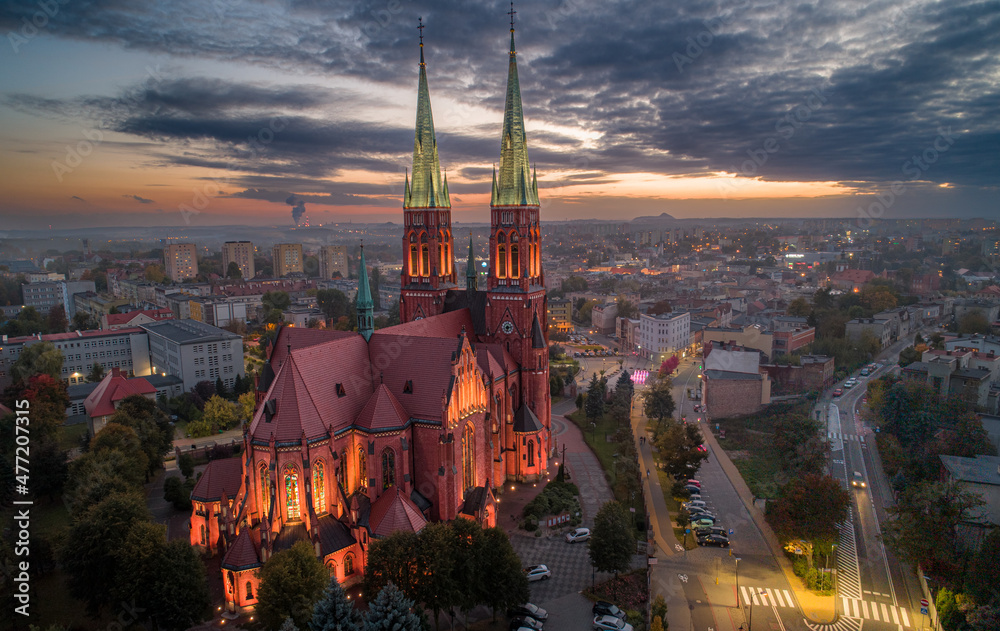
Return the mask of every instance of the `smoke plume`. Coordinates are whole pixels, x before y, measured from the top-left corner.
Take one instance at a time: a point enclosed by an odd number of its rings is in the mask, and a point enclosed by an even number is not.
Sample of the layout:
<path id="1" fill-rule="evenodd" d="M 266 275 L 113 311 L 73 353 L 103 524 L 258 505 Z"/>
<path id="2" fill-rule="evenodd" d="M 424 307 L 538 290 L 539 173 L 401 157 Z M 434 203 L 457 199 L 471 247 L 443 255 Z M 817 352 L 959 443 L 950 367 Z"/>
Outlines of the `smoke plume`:
<path id="1" fill-rule="evenodd" d="M 306 212 L 304 200 L 299 199 L 293 194 L 285 200 L 286 204 L 292 206 L 291 214 L 296 225 L 299 225 L 300 219 Z"/>

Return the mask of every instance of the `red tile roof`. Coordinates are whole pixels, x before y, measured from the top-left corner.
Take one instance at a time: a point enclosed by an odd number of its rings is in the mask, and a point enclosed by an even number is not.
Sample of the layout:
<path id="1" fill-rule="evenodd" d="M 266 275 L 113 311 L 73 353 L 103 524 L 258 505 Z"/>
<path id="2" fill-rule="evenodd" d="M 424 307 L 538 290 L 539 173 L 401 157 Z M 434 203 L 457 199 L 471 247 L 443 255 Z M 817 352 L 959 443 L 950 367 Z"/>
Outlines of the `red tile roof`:
<path id="1" fill-rule="evenodd" d="M 386 430 L 402 427 L 408 422 L 409 416 L 403 407 L 384 384 L 380 384 L 365 406 L 357 420 L 356 424 L 365 429 L 372 431 Z"/>
<path id="2" fill-rule="evenodd" d="M 249 528 L 244 527 L 239 534 L 225 555 L 222 561 L 222 568 L 237 571 L 261 566 L 257 549 L 251 536 Z"/>
<path id="3" fill-rule="evenodd" d="M 204 472 L 199 478 L 191 494 L 191 500 L 206 502 L 221 501 L 222 496 L 225 495 L 230 498 L 235 498 L 238 494 L 243 481 L 243 470 L 240 456 L 219 460 L 210 461 Z"/>
<path id="4" fill-rule="evenodd" d="M 403 406 L 410 417 L 428 420 L 440 420 L 442 413 L 442 396 L 449 391 L 452 378 L 452 356 L 459 348 L 459 338 L 412 337 L 408 335 L 394 335 L 386 332 L 399 328 L 393 327 L 377 331 L 373 334 L 368 346 L 373 370 L 377 371 L 374 378 L 384 383 Z M 407 380 L 412 382 L 412 392 L 404 392 Z"/>
<path id="5" fill-rule="evenodd" d="M 134 395 L 156 394 L 156 389 L 144 378 L 140 377 L 129 379 L 124 376 L 118 368 L 113 368 L 111 372 L 107 373 L 95 389 L 86 399 L 84 403 L 86 413 L 93 418 L 97 418 L 114 414 L 116 408 L 115 403 L 120 401 L 129 396 Z"/>
<path id="6" fill-rule="evenodd" d="M 469 335 L 473 335 L 474 327 L 470 311 L 466 308 L 390 327 L 378 330 L 378 333 L 419 337 L 436 337 L 455 338 L 464 327 Z"/>
<path id="7" fill-rule="evenodd" d="M 385 537 L 397 531 L 419 532 L 426 526 L 427 521 L 417 507 L 402 491 L 398 485 L 382 493 L 372 506 L 369 521 L 372 532 L 378 537 Z"/>
<path id="8" fill-rule="evenodd" d="M 42 341 L 47 341 L 54 342 L 59 341 L 74 340 L 78 338 L 92 338 L 117 336 L 132 333 L 146 333 L 141 327 L 131 327 L 112 331 L 106 330 L 97 330 L 75 331 L 66 333 L 44 334 L 41 337 Z M 7 343 L 16 344 L 38 339 L 37 335 L 9 338 Z"/>
<path id="9" fill-rule="evenodd" d="M 144 315 L 156 321 L 169 319 L 173 319 L 174 315 L 170 309 L 163 308 L 161 309 L 145 310 L 135 311 L 127 313 L 109 314 L 105 316 L 108 326 L 116 326 L 126 324 L 130 322 L 139 315 Z"/>
<path id="10" fill-rule="evenodd" d="M 289 344 L 292 350 L 313 346 L 334 340 L 360 335 L 356 332 L 342 331 L 330 329 L 314 329 L 282 326 L 272 345 L 270 360 L 273 368 L 277 373 L 277 368 L 287 355 Z"/>

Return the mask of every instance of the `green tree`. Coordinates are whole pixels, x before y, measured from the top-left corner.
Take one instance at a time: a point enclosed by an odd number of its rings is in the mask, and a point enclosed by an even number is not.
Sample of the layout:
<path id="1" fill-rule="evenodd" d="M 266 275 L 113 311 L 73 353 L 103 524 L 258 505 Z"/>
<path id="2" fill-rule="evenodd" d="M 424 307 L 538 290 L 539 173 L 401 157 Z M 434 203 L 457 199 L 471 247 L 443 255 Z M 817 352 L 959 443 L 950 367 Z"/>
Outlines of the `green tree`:
<path id="1" fill-rule="evenodd" d="M 530 596 L 527 579 L 521 568 L 521 561 L 513 547 L 506 532 L 500 527 L 484 529 L 478 556 L 476 575 L 480 584 L 481 594 L 478 602 L 490 608 L 495 621 L 498 612 L 528 601 Z"/>
<path id="2" fill-rule="evenodd" d="M 651 419 L 655 419 L 660 423 L 671 417 L 676 409 L 672 393 L 672 380 L 665 376 L 658 376 L 652 380 L 643 396 L 645 415 Z"/>
<path id="3" fill-rule="evenodd" d="M 660 300 L 649 307 L 647 314 L 652 316 L 664 314 L 672 312 L 672 306 L 668 300 Z"/>
<path id="4" fill-rule="evenodd" d="M 604 411 L 603 389 L 601 385 L 596 373 L 594 373 L 588 389 L 586 401 L 586 414 L 587 418 L 594 420 L 602 418 Z"/>
<path id="5" fill-rule="evenodd" d="M 103 365 L 98 362 L 94 362 L 87 376 L 87 381 L 93 383 L 100 382 L 105 377 L 105 370 Z"/>
<path id="6" fill-rule="evenodd" d="M 637 319 L 639 315 L 638 307 L 630 301 L 620 298 L 616 300 L 618 307 L 617 313 L 618 317 L 633 319 Z"/>
<path id="7" fill-rule="evenodd" d="M 178 467 L 180 471 L 185 478 L 191 478 L 194 472 L 195 464 L 193 457 L 188 453 L 182 453 L 178 459 Z"/>
<path id="8" fill-rule="evenodd" d="M 350 301 L 344 293 L 335 289 L 322 289 L 317 291 L 316 298 L 319 309 L 322 310 L 326 318 L 336 321 L 341 317 L 348 315 L 351 307 Z"/>
<path id="9" fill-rule="evenodd" d="M 229 401 L 218 395 L 213 395 L 205 404 L 203 420 L 211 425 L 214 431 L 228 429 L 236 425 L 239 420 L 239 412 L 236 405 Z"/>
<path id="10" fill-rule="evenodd" d="M 60 427 L 64 424 L 66 416 L 66 410 L 69 405 L 69 398 L 66 384 L 62 381 L 47 374 L 36 374 L 29 377 L 26 382 L 17 382 L 11 386 L 15 394 L 15 399 L 22 399 L 28 401 L 30 412 L 31 435 L 34 441 L 54 440 Z"/>
<path id="11" fill-rule="evenodd" d="M 452 558 L 451 568 L 454 584 L 464 584 L 464 588 L 459 591 L 456 604 L 465 614 L 478 605 L 483 594 L 480 571 L 480 561 L 482 550 L 482 529 L 477 522 L 465 519 L 458 519 L 451 522 L 449 531 L 450 537 L 450 550 Z"/>
<path id="12" fill-rule="evenodd" d="M 10 368 L 10 375 L 14 382 L 27 383 L 32 376 L 43 374 L 48 375 L 57 380 L 60 379 L 64 358 L 63 353 L 50 342 L 40 342 L 25 346 Z"/>
<path id="13" fill-rule="evenodd" d="M 563 293 L 568 293 L 585 291 L 589 288 L 587 280 L 580 276 L 571 275 L 561 282 L 561 289 Z"/>
<path id="14" fill-rule="evenodd" d="M 230 279 L 235 279 L 237 280 L 242 279 L 242 271 L 238 263 L 232 260 L 227 267 L 226 273 L 226 277 Z"/>
<path id="15" fill-rule="evenodd" d="M 256 398 L 254 392 L 245 392 L 239 395 L 237 403 L 239 418 L 243 420 L 248 421 L 252 419 L 255 410 L 256 402 Z"/>
<path id="16" fill-rule="evenodd" d="M 204 567 L 195 549 L 184 539 L 167 542 L 165 526 L 148 522 L 136 522 L 130 528 L 120 547 L 114 551 L 115 575 L 112 579 L 113 602 L 142 603 L 136 621 L 164 631 L 171 630 L 181 631 L 199 623 L 208 612 L 210 601 L 207 579 Z"/>
<path id="17" fill-rule="evenodd" d="M 268 291 L 262 297 L 262 301 L 265 313 L 268 313 L 274 310 L 283 311 L 288 309 L 292 303 L 290 297 L 287 292 L 279 291 Z M 277 624 L 273 626 L 279 626 Z"/>
<path id="18" fill-rule="evenodd" d="M 806 299 L 802 297 L 798 297 L 790 302 L 787 308 L 787 312 L 790 316 L 801 317 L 806 317 L 812 312 L 812 307 Z"/>
<path id="19" fill-rule="evenodd" d="M 365 631 L 420 631 L 422 626 L 420 619 L 412 610 L 414 603 L 403 594 L 391 581 L 380 592 L 372 604 L 365 618 Z M 339 631 L 349 629 L 344 627 L 334 627 Z M 314 627 L 314 631 L 321 631 Z"/>
<path id="20" fill-rule="evenodd" d="M 146 457 L 143 451 L 124 452 L 117 449 L 102 449 L 98 451 L 89 451 L 70 463 L 65 498 L 71 514 L 78 515 L 111 494 L 117 492 L 121 493 L 140 492 L 145 478 L 146 470 Z"/>
<path id="21" fill-rule="evenodd" d="M 66 331 L 68 326 L 68 323 L 64 306 L 60 305 L 56 305 L 50 309 L 47 318 L 47 329 L 49 333 L 62 333 Z"/>
<path id="22" fill-rule="evenodd" d="M 162 466 L 164 456 L 172 450 L 174 429 L 166 413 L 158 407 L 155 402 L 141 395 L 132 395 L 123 399 L 110 421 L 133 428 L 139 437 L 148 459 L 148 477 Z"/>
<path id="23" fill-rule="evenodd" d="M 102 605 L 109 603 L 113 597 L 118 571 L 118 551 L 122 548 L 133 525 L 149 521 L 149 514 L 142 495 L 137 492 L 127 493 L 113 492 L 77 516 L 69 527 L 61 555 L 61 563 L 67 575 L 70 594 L 86 603 L 89 612 L 94 615 Z"/>
<path id="24" fill-rule="evenodd" d="M 166 275 L 163 267 L 158 264 L 149 264 L 144 270 L 144 277 L 146 281 L 153 283 L 163 283 L 166 279 Z M 184 280 L 182 279 L 174 279 L 177 280 Z"/>
<path id="25" fill-rule="evenodd" d="M 963 335 L 976 334 L 988 334 L 990 331 L 990 322 L 984 313 L 978 309 L 974 309 L 963 315 L 958 322 L 958 332 Z"/>
<path id="26" fill-rule="evenodd" d="M 374 540 L 369 550 L 364 577 L 364 593 L 370 602 L 388 583 L 395 583 L 410 598 L 415 600 L 419 596 L 416 587 L 420 577 L 417 566 L 417 553 L 420 542 L 417 533 L 398 531 L 383 538 Z"/>
<path id="27" fill-rule="evenodd" d="M 595 517 L 591 538 L 588 543 L 590 560 L 597 571 L 619 573 L 627 570 L 636 549 L 633 525 L 631 515 L 625 506 L 615 501 L 609 501 L 602 506 Z"/>
<path id="28" fill-rule="evenodd" d="M 428 578 L 418 582 L 417 591 L 420 595 L 417 601 L 423 603 L 426 608 L 433 612 L 435 625 L 437 625 L 439 614 L 442 610 L 447 611 L 458 604 L 460 600 L 459 593 L 465 583 L 456 583 L 453 571 L 454 559 L 451 553 L 451 536 L 448 525 L 438 522 L 427 524 L 419 534 L 419 545 L 417 551 L 417 565 L 419 574 Z"/>
<path id="29" fill-rule="evenodd" d="M 260 571 L 257 612 L 263 624 L 268 628 L 278 628 L 286 618 L 290 617 L 300 629 L 304 628 L 313 615 L 313 607 L 322 596 L 324 587 L 327 583 L 327 574 L 321 562 L 317 558 L 311 544 L 303 540 L 269 558 Z"/>
<path id="30" fill-rule="evenodd" d="M 330 577 L 323 592 L 322 596 L 315 604 L 312 614 L 312 618 L 308 622 L 308 626 L 311 631 L 360 631 L 366 627 L 361 615 L 354 608 L 335 577 Z M 389 628 L 389 631 L 400 631 Z"/>
<path id="31" fill-rule="evenodd" d="M 90 314 L 79 311 L 73 316 L 71 329 L 75 331 L 95 330 L 100 328 L 100 323 L 91 316 Z"/>
<path id="32" fill-rule="evenodd" d="M 850 497 L 837 480 L 829 476 L 810 473 L 794 479 L 782 489 L 781 496 L 774 502 L 769 503 L 767 516 L 779 537 L 786 541 L 799 538 L 818 544 L 828 544 L 836 542 L 837 535 L 836 524 L 846 519 L 850 501 Z"/>
<path id="33" fill-rule="evenodd" d="M 682 423 L 671 418 L 667 418 L 659 424 L 654 436 L 654 444 L 662 460 L 664 470 L 677 480 L 693 478 L 700 467 L 701 463 L 708 457 L 708 453 L 700 449 L 704 439 L 698 427 L 692 423 Z"/>

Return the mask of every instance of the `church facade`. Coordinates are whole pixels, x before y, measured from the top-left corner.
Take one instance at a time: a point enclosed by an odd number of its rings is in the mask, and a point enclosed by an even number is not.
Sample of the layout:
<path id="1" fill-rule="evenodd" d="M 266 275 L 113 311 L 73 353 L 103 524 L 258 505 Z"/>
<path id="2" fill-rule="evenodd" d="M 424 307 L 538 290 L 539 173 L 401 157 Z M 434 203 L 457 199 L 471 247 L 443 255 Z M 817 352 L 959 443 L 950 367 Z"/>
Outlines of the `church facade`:
<path id="1" fill-rule="evenodd" d="M 256 604 L 259 568 L 274 554 L 301 540 L 309 541 L 332 575 L 346 585 L 362 579 L 370 541 L 399 530 L 418 532 L 429 522 L 468 518 L 487 526 L 496 525 L 498 490 L 508 481 L 531 482 L 544 476 L 552 450 L 545 295 L 536 175 L 529 168 L 512 26 L 500 162 L 492 183 L 489 273 L 484 287 L 478 287 L 471 236 L 466 287 L 458 285 L 447 178 L 441 176 L 421 39 L 413 166 L 404 183 L 404 230 L 399 325 L 375 331 L 363 249 L 361 253 L 357 332 L 282 328 L 269 349 L 269 358 L 258 379 L 255 416 L 245 427 L 241 457 L 211 462 L 193 490 L 190 543 L 212 554 L 221 554 L 227 610 L 251 610 Z"/>

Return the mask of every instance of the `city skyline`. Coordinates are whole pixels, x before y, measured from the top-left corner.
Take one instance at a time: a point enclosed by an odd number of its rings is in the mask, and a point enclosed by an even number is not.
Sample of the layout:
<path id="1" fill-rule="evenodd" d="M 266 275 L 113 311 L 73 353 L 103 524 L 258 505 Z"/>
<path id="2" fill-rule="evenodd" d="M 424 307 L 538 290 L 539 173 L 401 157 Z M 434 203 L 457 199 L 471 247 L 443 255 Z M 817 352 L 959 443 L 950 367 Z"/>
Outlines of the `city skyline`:
<path id="1" fill-rule="evenodd" d="M 428 78 L 434 98 L 442 168 L 448 171 L 456 222 L 487 221 L 490 175 L 502 113 L 507 4 L 420 6 L 394 0 L 349 8 L 336 3 L 308 3 L 283 9 L 240 3 L 146 5 L 125 10 L 56 4 L 38 19 L 39 5 L 13 3 L 0 10 L 0 22 L 8 31 L 0 112 L 5 141 L 0 158 L 6 173 L 0 217 L 12 229 L 106 225 L 293 225 L 293 214 L 315 223 L 398 220 L 411 135 L 417 67 L 417 16 L 424 17 Z M 616 6 L 578 1 L 518 7 L 518 52 L 527 127 L 545 221 L 590 218 L 628 219 L 667 212 L 679 218 L 712 217 L 987 217 L 995 212 L 997 123 L 995 71 L 985 62 L 999 46 L 996 13 L 983 4 L 880 6 L 848 11 L 842 6 L 758 8 L 744 2 L 668 7 Z"/>

